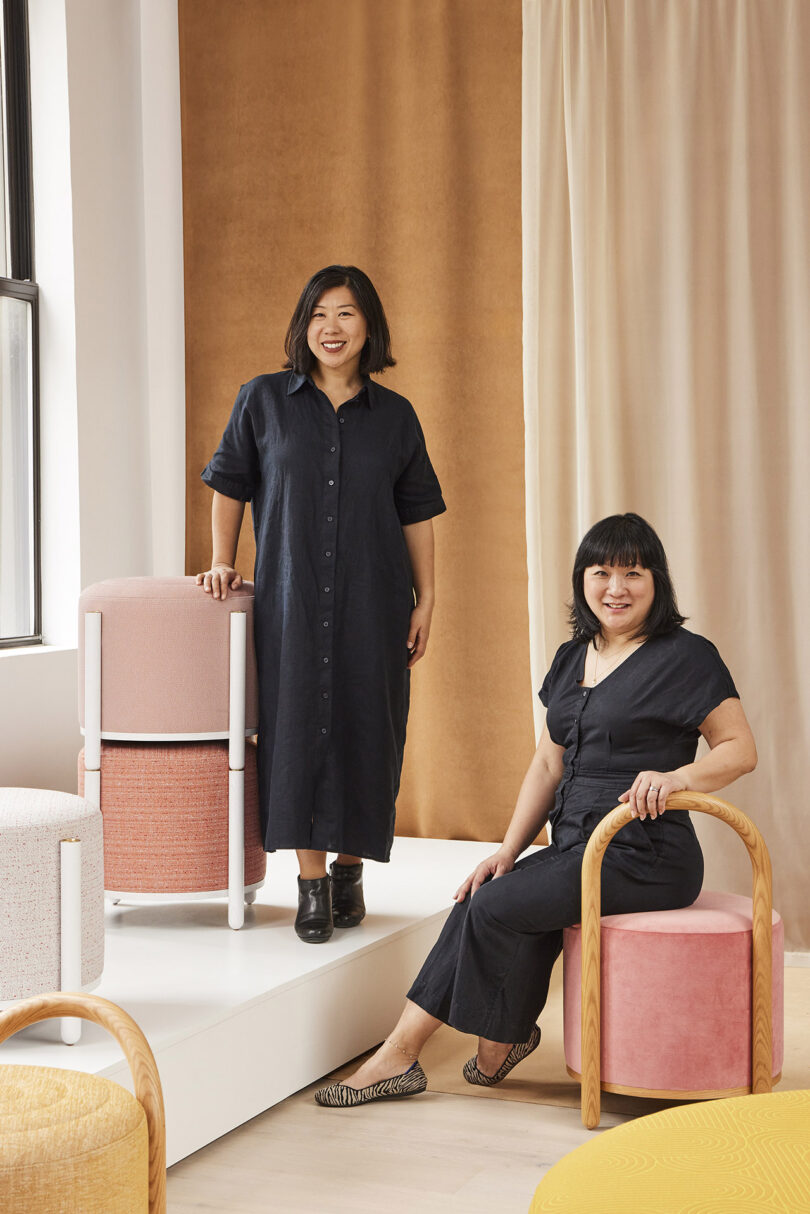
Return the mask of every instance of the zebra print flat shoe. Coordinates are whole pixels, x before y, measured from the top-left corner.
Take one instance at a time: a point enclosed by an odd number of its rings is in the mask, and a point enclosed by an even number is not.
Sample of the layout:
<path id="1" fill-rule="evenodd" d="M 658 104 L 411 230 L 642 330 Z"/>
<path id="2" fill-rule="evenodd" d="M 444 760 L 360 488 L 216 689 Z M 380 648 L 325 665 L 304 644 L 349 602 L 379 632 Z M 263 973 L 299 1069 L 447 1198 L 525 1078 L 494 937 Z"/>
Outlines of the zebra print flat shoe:
<path id="1" fill-rule="evenodd" d="M 315 1102 L 323 1107 L 342 1108 L 354 1107 L 379 1100 L 394 1099 L 416 1095 L 424 1092 L 427 1086 L 427 1077 L 417 1060 L 407 1071 L 400 1075 L 357 1089 L 342 1083 L 336 1083 L 320 1089 L 314 1093 Z"/>
<path id="2" fill-rule="evenodd" d="M 463 1077 L 469 1084 L 483 1086 L 493 1086 L 501 1082 L 511 1071 L 514 1067 L 536 1049 L 540 1042 L 541 1032 L 539 1026 L 535 1025 L 528 1040 L 523 1043 L 514 1044 L 506 1058 L 495 1074 L 491 1076 L 487 1075 L 478 1068 L 477 1055 L 469 1059 L 463 1067 Z"/>

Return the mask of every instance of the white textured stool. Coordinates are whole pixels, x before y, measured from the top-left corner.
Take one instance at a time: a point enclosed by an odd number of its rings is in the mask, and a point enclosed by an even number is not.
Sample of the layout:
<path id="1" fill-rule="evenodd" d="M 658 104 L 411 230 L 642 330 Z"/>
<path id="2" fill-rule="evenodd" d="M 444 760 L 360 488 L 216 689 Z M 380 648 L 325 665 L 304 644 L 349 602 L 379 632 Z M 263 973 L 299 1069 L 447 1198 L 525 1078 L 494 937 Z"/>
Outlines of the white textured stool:
<path id="1" fill-rule="evenodd" d="M 0 788 L 0 1001 L 15 1000 L 53 991 L 89 989 L 100 980 L 104 959 L 104 895 L 102 817 L 98 809 L 79 796 L 56 791 L 25 788 Z M 62 1038 L 68 1045 L 79 1041 L 81 1023 L 72 1017 L 62 1021 Z"/>

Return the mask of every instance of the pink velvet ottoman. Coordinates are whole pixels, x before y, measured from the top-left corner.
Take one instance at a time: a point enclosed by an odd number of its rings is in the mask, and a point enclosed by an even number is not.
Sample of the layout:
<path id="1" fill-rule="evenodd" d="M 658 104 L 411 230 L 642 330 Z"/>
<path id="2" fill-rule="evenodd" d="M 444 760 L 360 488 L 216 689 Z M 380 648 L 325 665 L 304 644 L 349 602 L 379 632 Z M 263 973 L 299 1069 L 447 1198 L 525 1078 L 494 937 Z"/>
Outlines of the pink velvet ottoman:
<path id="1" fill-rule="evenodd" d="M 138 578 L 110 579 L 85 588 L 79 601 L 79 712 L 81 729 L 85 730 L 85 614 L 100 613 L 102 650 L 101 673 L 101 735 L 105 738 L 150 738 L 203 740 L 229 736 L 229 620 L 234 611 L 246 614 L 245 728 L 248 735 L 258 728 L 257 678 L 253 640 L 253 584 L 245 583 L 225 600 L 215 600 L 196 585 L 195 577 Z"/>
<path id="2" fill-rule="evenodd" d="M 102 744 L 101 810 L 104 836 L 104 887 L 110 894 L 225 894 L 228 888 L 229 780 L 228 746 L 226 742 L 176 744 L 106 743 Z M 266 865 L 259 824 L 255 746 L 246 747 L 244 825 L 244 887 L 249 893 L 263 882 Z M 79 795 L 84 789 L 84 751 L 79 756 Z"/>
<path id="3" fill-rule="evenodd" d="M 693 1098 L 738 1095 L 752 1090 L 752 901 L 745 896 L 704 891 L 692 906 L 678 910 L 606 916 L 601 919 L 602 959 L 601 1085 L 604 1090 L 632 1095 Z M 564 1043 L 567 1071 L 579 1080 L 581 1073 L 581 927 L 575 926 L 564 931 Z M 780 1076 L 783 1054 L 783 999 L 784 935 L 781 917 L 773 910 L 772 1069 L 775 1082 Z"/>

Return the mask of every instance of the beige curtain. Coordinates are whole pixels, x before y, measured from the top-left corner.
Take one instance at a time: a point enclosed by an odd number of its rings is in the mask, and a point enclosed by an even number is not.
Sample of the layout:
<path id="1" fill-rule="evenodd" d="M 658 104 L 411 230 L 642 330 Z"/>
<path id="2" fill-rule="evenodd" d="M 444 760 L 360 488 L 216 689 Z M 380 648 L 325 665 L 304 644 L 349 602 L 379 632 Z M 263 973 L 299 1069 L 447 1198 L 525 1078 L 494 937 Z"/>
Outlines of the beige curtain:
<path id="1" fill-rule="evenodd" d="M 726 793 L 758 822 L 772 853 L 776 904 L 785 919 L 789 950 L 810 948 L 810 906 L 806 897 L 810 692 L 810 140 L 810 5 L 803 0 L 524 0 L 524 360 L 532 669 L 535 687 L 565 630 L 564 603 L 575 544 L 589 524 L 608 513 L 635 509 L 656 525 L 667 549 L 688 627 L 713 639 L 732 670 L 757 739 L 760 767 Z M 701 819 L 697 823 L 707 856 L 707 887 L 745 890 L 750 880 L 745 850 L 728 829 Z"/>

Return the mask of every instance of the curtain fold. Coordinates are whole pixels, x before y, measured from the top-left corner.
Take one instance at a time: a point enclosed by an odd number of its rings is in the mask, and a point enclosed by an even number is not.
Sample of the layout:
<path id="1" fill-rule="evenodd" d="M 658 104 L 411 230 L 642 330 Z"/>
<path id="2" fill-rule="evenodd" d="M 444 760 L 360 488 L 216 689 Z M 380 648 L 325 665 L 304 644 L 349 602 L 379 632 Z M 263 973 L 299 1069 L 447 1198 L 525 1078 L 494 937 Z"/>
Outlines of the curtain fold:
<path id="1" fill-rule="evenodd" d="M 687 626 L 713 639 L 734 674 L 759 747 L 759 768 L 727 792 L 761 827 L 774 861 L 775 901 L 786 921 L 789 949 L 810 949 L 810 913 L 803 895 L 802 829 L 806 818 L 810 642 L 804 614 L 810 595 L 807 534 L 810 500 L 810 6 L 797 0 L 524 0 L 523 117 L 524 361 L 528 554 L 533 684 L 535 688 L 566 631 L 565 605 L 575 544 L 591 523 L 609 513 L 635 509 L 655 525 L 667 549 Z M 714 822 L 697 823 L 707 855 L 707 886 L 745 890 L 750 880 L 744 850 Z"/>

